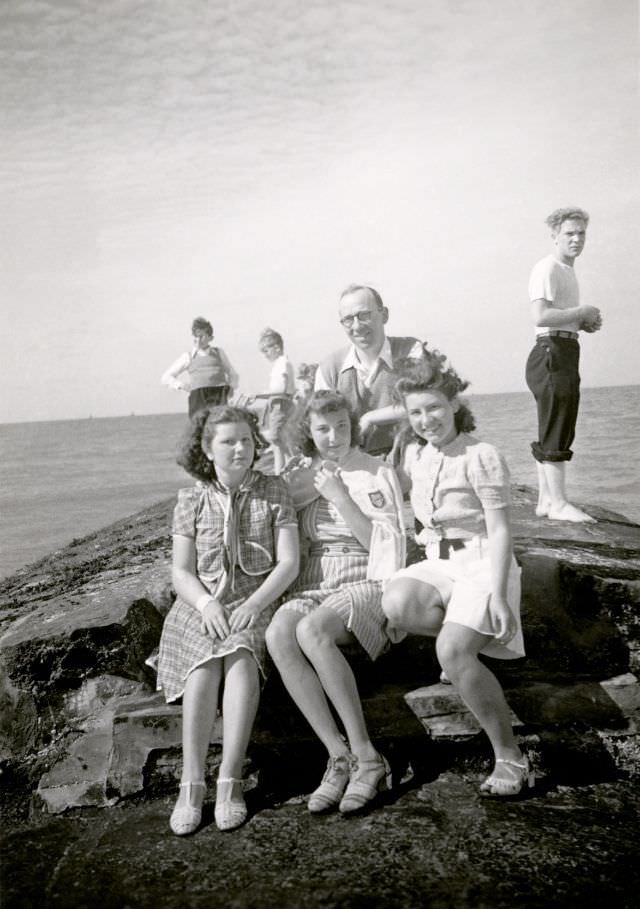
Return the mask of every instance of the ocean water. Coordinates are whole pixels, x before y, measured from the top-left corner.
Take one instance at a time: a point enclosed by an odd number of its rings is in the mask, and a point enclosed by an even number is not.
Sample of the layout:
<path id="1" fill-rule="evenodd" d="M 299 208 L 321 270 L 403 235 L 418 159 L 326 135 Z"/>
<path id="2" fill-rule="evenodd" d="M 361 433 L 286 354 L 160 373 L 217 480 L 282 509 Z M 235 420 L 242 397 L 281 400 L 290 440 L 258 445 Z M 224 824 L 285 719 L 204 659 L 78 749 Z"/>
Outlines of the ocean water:
<path id="1" fill-rule="evenodd" d="M 175 463 L 176 446 L 187 422 L 184 414 L 171 414 L 0 425 L 0 577 L 85 535 L 171 495 L 192 480 Z M 640 472 L 637 465 L 640 446 L 640 386 L 583 389 L 574 457 L 568 466 L 568 488 L 573 501 L 597 504 L 619 512 L 640 523 Z M 536 426 L 534 401 L 528 393 L 468 396 L 477 424 L 476 436 L 495 444 L 507 458 L 514 482 L 536 485 L 536 472 L 529 448 Z"/>

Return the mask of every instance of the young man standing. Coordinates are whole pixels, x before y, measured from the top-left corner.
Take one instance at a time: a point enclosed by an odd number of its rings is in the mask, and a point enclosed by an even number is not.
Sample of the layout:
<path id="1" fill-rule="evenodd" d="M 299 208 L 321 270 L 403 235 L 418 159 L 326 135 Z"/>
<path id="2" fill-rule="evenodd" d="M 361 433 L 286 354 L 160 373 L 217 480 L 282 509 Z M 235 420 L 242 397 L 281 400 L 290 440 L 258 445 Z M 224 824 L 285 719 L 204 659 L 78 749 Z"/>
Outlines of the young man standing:
<path id="1" fill-rule="evenodd" d="M 578 336 L 580 331 L 594 332 L 600 329 L 602 321 L 599 309 L 589 305 L 580 305 L 578 285 L 573 264 L 584 248 L 589 215 L 580 208 L 560 208 L 551 213 L 545 221 L 551 230 L 554 252 L 537 263 L 532 271 L 529 283 L 529 293 L 536 330 L 536 343 L 528 358 L 526 369 L 526 382 L 536 401 L 538 416 L 538 440 L 532 443 L 532 452 L 537 464 L 539 492 L 536 514 L 551 519 L 578 522 L 594 522 L 593 518 L 567 500 L 565 472 L 566 462 L 572 458 L 571 444 L 574 440 L 580 389 Z"/>

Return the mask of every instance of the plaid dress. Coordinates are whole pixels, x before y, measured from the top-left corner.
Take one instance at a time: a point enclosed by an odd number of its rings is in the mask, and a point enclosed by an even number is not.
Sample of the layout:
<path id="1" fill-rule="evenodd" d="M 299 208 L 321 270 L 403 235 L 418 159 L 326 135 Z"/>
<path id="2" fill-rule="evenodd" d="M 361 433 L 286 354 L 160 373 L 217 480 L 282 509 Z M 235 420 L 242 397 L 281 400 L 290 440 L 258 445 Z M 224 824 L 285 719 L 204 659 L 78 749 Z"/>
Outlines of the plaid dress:
<path id="1" fill-rule="evenodd" d="M 301 571 L 286 603 L 279 608 L 306 615 L 321 606 L 337 613 L 345 625 L 373 661 L 386 650 L 394 637 L 381 606 L 384 580 L 371 578 L 370 553 L 358 542 L 334 505 L 321 497 L 317 497 L 299 511 L 300 532 L 307 553 Z M 359 507 L 377 524 L 383 525 L 391 536 L 403 542 L 404 534 L 400 511 L 402 499 L 393 469 L 376 458 L 354 449 L 341 467 L 341 476 Z M 404 548 L 395 546 L 394 553 L 395 565 L 389 570 L 390 575 L 404 563 Z M 296 476 L 289 478 L 296 489 Z"/>
<path id="2" fill-rule="evenodd" d="M 180 490 L 173 517 L 172 534 L 192 538 L 195 542 L 197 575 L 202 584 L 230 611 L 238 607 L 259 587 L 275 565 L 275 529 L 297 523 L 295 510 L 285 484 L 281 479 L 251 471 L 241 488 L 231 494 L 217 483 L 203 484 Z M 159 649 L 157 688 L 163 690 L 168 703 L 182 696 L 186 678 L 193 669 L 214 657 L 223 657 L 245 647 L 252 653 L 260 669 L 264 674 L 265 632 L 277 604 L 263 610 L 250 628 L 233 633 L 223 640 L 214 639 L 201 630 L 201 612 L 178 596 L 165 620 Z"/>

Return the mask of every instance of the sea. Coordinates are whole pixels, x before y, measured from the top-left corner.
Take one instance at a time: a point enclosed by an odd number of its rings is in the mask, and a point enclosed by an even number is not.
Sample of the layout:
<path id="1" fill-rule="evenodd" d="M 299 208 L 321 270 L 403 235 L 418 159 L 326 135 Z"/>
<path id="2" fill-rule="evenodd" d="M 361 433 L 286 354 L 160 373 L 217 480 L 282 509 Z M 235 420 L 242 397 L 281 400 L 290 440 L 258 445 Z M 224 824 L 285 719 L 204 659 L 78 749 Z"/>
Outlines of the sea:
<path id="1" fill-rule="evenodd" d="M 0 577 L 6 577 L 17 569 L 77 539 L 166 498 L 172 497 L 180 487 L 190 485 L 192 479 L 175 463 L 176 449 L 188 421 L 184 413 L 61 421 L 0 424 Z M 573 502 L 603 506 L 640 523 L 640 385 L 583 389 L 573 460 L 568 465 L 568 489 Z M 496 445 L 507 459 L 514 482 L 536 486 L 536 470 L 529 450 L 536 426 L 535 405 L 529 392 L 467 396 L 477 422 L 476 436 Z"/>

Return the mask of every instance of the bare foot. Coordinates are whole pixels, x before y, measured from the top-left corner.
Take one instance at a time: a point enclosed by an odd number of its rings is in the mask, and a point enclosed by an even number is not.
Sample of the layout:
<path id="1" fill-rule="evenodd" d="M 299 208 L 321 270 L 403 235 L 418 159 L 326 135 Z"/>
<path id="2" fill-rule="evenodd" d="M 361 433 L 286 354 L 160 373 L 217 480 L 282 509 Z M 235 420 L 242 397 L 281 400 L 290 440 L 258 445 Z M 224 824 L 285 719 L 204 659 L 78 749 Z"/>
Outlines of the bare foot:
<path id="1" fill-rule="evenodd" d="M 569 502 L 566 502 L 558 507 L 550 507 L 548 513 L 548 518 L 552 520 L 567 521 L 571 522 L 596 523 L 596 519 Z"/>
<path id="2" fill-rule="evenodd" d="M 541 517 L 546 517 L 549 515 L 550 507 L 550 502 L 547 500 L 540 500 L 537 505 L 535 511 L 536 516 Z"/>

